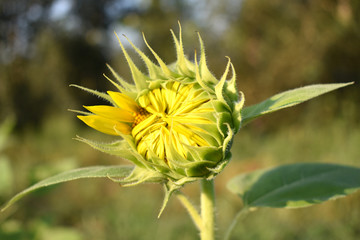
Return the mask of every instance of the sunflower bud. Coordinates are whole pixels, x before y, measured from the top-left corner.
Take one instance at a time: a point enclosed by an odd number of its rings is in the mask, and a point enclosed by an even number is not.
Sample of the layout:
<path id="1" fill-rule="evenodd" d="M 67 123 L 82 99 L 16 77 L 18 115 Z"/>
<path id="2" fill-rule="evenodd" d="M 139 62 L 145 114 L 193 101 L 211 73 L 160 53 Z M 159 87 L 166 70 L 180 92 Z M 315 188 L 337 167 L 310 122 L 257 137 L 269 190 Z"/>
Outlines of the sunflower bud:
<path id="1" fill-rule="evenodd" d="M 132 185 L 144 182 L 163 182 L 172 189 L 176 189 L 186 183 L 202 178 L 212 178 L 222 170 L 231 158 L 230 150 L 234 134 L 239 130 L 241 119 L 240 111 L 244 102 L 243 94 L 236 89 L 235 73 L 233 65 L 229 60 L 224 73 L 219 81 L 212 75 L 207 67 L 203 42 L 199 34 L 200 48 L 200 56 L 198 60 L 195 52 L 195 62 L 189 61 L 184 55 L 180 28 L 179 38 L 171 31 L 175 42 L 177 57 L 175 64 L 166 65 L 149 45 L 144 37 L 145 43 L 156 59 L 158 64 L 153 63 L 149 58 L 128 40 L 134 49 L 143 60 L 148 70 L 147 74 L 142 73 L 135 65 L 119 39 L 119 42 L 131 70 L 134 85 L 127 83 L 110 67 L 116 81 L 109 79 L 116 87 L 118 91 L 110 91 L 105 94 L 81 87 L 80 88 L 96 94 L 110 102 L 112 106 L 104 105 L 84 107 L 90 112 L 78 117 L 89 126 L 103 133 L 122 137 L 122 140 L 109 144 L 100 144 L 81 138 L 81 140 L 102 151 L 119 156 L 133 162 L 136 166 L 132 174 L 125 179 L 119 180 L 122 184 Z M 231 68 L 231 78 L 226 80 Z"/>

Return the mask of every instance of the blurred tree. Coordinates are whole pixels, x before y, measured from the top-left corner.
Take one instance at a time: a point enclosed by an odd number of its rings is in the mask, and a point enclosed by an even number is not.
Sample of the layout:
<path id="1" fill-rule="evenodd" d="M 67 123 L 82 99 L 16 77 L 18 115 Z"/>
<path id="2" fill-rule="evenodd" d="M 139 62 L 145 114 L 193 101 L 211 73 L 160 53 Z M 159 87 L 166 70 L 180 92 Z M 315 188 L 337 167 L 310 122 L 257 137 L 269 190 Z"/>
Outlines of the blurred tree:
<path id="1" fill-rule="evenodd" d="M 108 29 L 113 28 L 115 23 L 125 26 L 140 28 L 153 34 L 148 34 L 151 45 L 167 58 L 174 55 L 173 51 L 168 51 L 168 48 L 174 49 L 169 36 L 169 23 L 175 25 L 177 17 L 175 8 L 164 8 L 160 1 L 154 0 L 147 4 L 143 1 L 118 1 L 112 0 L 100 1 L 81 1 L 59 0 L 37 1 L 9 0 L 0 2 L 0 40 L 0 54 L 1 58 L 0 75 L 2 82 L 0 89 L 0 117 L 14 113 L 17 119 L 18 129 L 28 126 L 40 126 L 44 117 L 56 111 L 64 111 L 68 108 L 79 108 L 74 96 L 87 104 L 94 104 L 95 99 L 88 95 L 78 91 L 76 94 L 68 89 L 68 85 L 72 83 L 86 86 L 93 89 L 104 90 L 109 88 L 101 73 L 106 72 L 105 65 L 114 56 L 110 38 L 115 38 L 112 32 L 115 29 L 110 29 L 111 35 L 108 36 Z M 120 67 L 115 66 L 116 70 L 128 74 L 129 70 L 122 60 Z"/>
<path id="2" fill-rule="evenodd" d="M 232 25 L 222 41 L 227 52 L 237 52 L 232 59 L 238 71 L 241 86 L 247 97 L 247 104 L 252 104 L 260 99 L 264 99 L 277 92 L 303 85 L 321 82 L 340 82 L 359 81 L 360 68 L 359 70 L 360 53 L 359 44 L 360 40 L 359 23 L 359 2 L 350 0 L 294 1 L 289 2 L 278 0 L 266 2 L 260 0 L 244 1 L 241 12 L 237 19 L 231 23 Z M 352 86 L 329 97 L 333 99 L 328 105 L 333 107 L 332 111 L 327 111 L 325 118 L 334 116 L 342 105 L 340 96 L 354 95 L 358 88 L 357 86 Z M 283 115 L 279 114 L 272 117 L 274 128 L 280 122 Z M 294 120 L 299 118 L 299 114 L 293 114 L 289 117 Z M 303 111 L 306 106 L 303 106 L 294 111 Z M 360 118 L 358 113 L 351 117 Z M 318 105 L 316 110 L 321 110 L 322 106 Z M 351 100 L 355 104 L 358 97 Z"/>
<path id="3" fill-rule="evenodd" d="M 77 98 L 88 104 L 95 104 L 96 99 L 67 87 L 71 82 L 103 91 L 109 87 L 101 74 L 109 72 L 105 68 L 105 63 L 109 62 L 125 79 L 130 79 L 130 75 L 119 48 L 111 43 L 115 42 L 114 30 L 121 34 L 130 30 L 134 32 L 144 31 L 150 44 L 168 64 L 175 59 L 174 47 L 170 39 L 169 28 L 177 29 L 177 19 L 182 22 L 185 46 L 190 45 L 188 54 L 192 58 L 194 47 L 198 48 L 194 31 L 201 31 L 209 53 L 209 64 L 215 75 L 220 76 L 226 63 L 225 55 L 230 55 L 239 76 L 239 85 L 247 96 L 247 104 L 251 104 L 275 93 L 286 89 L 317 82 L 359 81 L 359 14 L 359 0 L 286 1 L 276 0 L 268 2 L 257 0 L 239 2 L 234 0 L 212 1 L 201 1 L 121 0 L 88 1 L 54 0 L 2 0 L 0 4 L 0 90 L 0 117 L 14 113 L 18 119 L 18 127 L 39 125 L 46 114 L 65 109 L 78 107 Z M 343 96 L 349 96 L 345 102 L 353 104 L 360 99 L 353 86 L 337 93 Z M 128 36 L 151 56 L 150 52 L 143 47 L 140 35 Z M 339 102 L 330 115 L 337 112 L 342 103 Z M 293 113 L 294 120 L 300 116 Z M 275 115 L 273 123 L 279 122 Z"/>

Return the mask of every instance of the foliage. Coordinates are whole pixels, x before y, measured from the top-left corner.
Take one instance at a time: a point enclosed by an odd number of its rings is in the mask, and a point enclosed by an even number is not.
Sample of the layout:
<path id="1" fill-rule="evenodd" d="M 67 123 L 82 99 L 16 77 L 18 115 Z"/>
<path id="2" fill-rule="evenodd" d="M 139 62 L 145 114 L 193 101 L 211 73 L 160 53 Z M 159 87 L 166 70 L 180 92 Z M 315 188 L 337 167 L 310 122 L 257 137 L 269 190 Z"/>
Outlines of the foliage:
<path id="1" fill-rule="evenodd" d="M 359 21 L 360 3 L 355 0 L 333 1 L 329 0 L 288 2 L 279 0 L 264 2 L 260 0 L 246 1 L 161 1 L 157 0 L 147 1 L 88 1 L 72 1 L 50 0 L 42 1 L 6 0 L 1 2 L 0 87 L 0 120 L 12 114 L 17 118 L 15 130 L 1 150 L 0 165 L 0 198 L 3 202 L 22 189 L 54 174 L 81 166 L 119 164 L 119 159 L 107 158 L 78 144 L 68 142 L 77 127 L 64 109 L 78 107 L 80 102 L 88 105 L 99 104 L 85 94 L 74 98 L 74 91 L 67 84 L 76 83 L 100 90 L 108 89 L 100 74 L 107 71 L 104 63 L 109 62 L 127 78 L 125 67 L 112 42 L 114 30 L 137 40 L 133 29 L 145 31 L 155 50 L 168 62 L 174 59 L 167 31 L 179 18 L 184 28 L 185 43 L 191 39 L 194 31 L 200 31 L 207 39 L 209 64 L 215 75 L 220 75 L 225 63 L 217 57 L 229 54 L 237 70 L 240 89 L 246 93 L 248 106 L 281 90 L 316 83 L 334 83 L 355 81 L 355 85 L 337 91 L 297 108 L 275 114 L 270 118 L 262 118 L 247 126 L 235 140 L 233 150 L 233 166 L 218 178 L 219 184 L 239 173 L 236 169 L 247 172 L 260 168 L 305 161 L 328 162 L 357 166 L 359 137 L 358 82 L 360 76 Z M 195 239 L 196 233 L 171 201 L 168 212 L 176 212 L 178 218 L 167 218 L 166 213 L 155 226 L 152 221 L 159 207 L 159 189 L 151 185 L 142 187 L 140 193 L 124 189 L 117 196 L 118 187 L 101 181 L 80 181 L 37 191 L 31 197 L 20 203 L 22 211 L 15 211 L 17 204 L 0 215 L 0 239 L 48 239 L 48 235 L 67 236 L 77 239 L 147 239 L 135 234 L 144 228 L 156 238 L 176 239 L 181 232 L 182 239 Z M 309 239 L 358 239 L 358 219 L 359 205 L 356 196 L 324 204 L 316 208 L 289 211 L 261 209 L 234 230 L 234 235 L 246 239 Z M 220 220 L 219 228 L 223 230 L 239 205 L 238 201 L 227 197 L 217 185 Z M 60 2 L 72 2 L 69 11 L 57 18 L 53 17 L 55 5 Z M 58 193 L 61 198 L 52 196 L 48 191 Z M 142 220 L 129 217 L 141 214 Z M 93 137 L 94 134 L 84 131 L 85 136 Z M 122 229 L 132 229 L 127 236 Z M 190 196 L 194 194 L 190 184 Z M 283 229 L 279 233 L 273 229 Z"/>
<path id="2" fill-rule="evenodd" d="M 243 200 L 245 207 L 266 207 L 293 208 L 304 207 L 324 202 L 325 201 L 347 195 L 354 192 L 360 188 L 360 168 L 332 164 L 310 163 L 297 163 L 299 164 L 283 165 L 274 169 L 264 170 L 260 170 L 247 174 L 240 175 L 232 179 L 228 184 L 228 189 L 234 193 L 238 194 Z"/>
<path id="3" fill-rule="evenodd" d="M 294 165 L 282 166 L 276 169 L 268 171 L 258 171 L 252 174 L 237 177 L 229 183 L 228 188 L 242 197 L 244 205 L 244 210 L 250 207 L 259 207 L 263 206 L 280 207 L 304 207 L 341 196 L 345 196 L 360 188 L 359 181 L 360 169 L 352 167 L 347 167 L 339 165 L 315 164 L 296 164 Z M 264 114 L 275 111 L 298 104 L 332 90 L 349 85 L 349 84 L 325 84 L 304 87 L 278 94 L 256 105 L 244 108 L 244 121 L 248 122 Z M 37 189 L 63 182 L 71 181 L 82 178 L 90 178 L 107 177 L 111 179 L 118 178 L 116 181 L 121 183 L 136 172 L 136 168 L 121 165 L 110 167 L 93 167 L 71 170 L 46 179 L 28 188 L 16 195 L 3 207 L 1 211 L 5 210 L 15 202 L 27 194 Z M 208 240 L 214 239 L 214 209 L 215 197 L 213 187 L 213 180 L 209 181 L 205 177 L 201 180 L 201 217 L 189 201 L 185 198 L 180 198 L 201 233 L 201 239 Z M 165 188 L 166 193 L 164 202 L 159 214 L 161 214 L 171 194 L 175 190 Z M 235 218 L 224 238 L 228 239 L 238 219 Z M 181 184 L 176 190 L 183 186 Z"/>

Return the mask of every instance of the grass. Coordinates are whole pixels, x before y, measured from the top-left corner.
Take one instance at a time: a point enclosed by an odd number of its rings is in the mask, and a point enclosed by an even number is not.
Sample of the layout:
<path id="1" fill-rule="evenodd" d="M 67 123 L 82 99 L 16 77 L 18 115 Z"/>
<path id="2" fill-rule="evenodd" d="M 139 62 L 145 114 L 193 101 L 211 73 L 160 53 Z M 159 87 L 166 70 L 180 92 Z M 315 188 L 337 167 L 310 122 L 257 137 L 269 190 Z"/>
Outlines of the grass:
<path id="1" fill-rule="evenodd" d="M 21 240 L 30 239 L 41 240 L 50 239 L 89 240 L 106 239 L 110 240 L 125 239 L 175 239 L 190 240 L 199 238 L 197 231 L 176 198 L 171 199 L 167 208 L 159 220 L 157 216 L 163 196 L 162 186 L 148 184 L 130 188 L 121 188 L 116 184 L 107 180 L 79 180 L 39 191 L 28 196 L 11 209 L 0 216 L 0 239 L 9 240 Z M 330 162 L 359 166 L 360 128 L 349 128 L 344 120 L 339 119 L 327 124 L 312 124 L 305 122 L 267 133 L 256 131 L 251 127 L 245 128 L 237 135 L 233 148 L 233 159 L 229 166 L 216 179 L 218 235 L 222 235 L 232 218 L 241 207 L 241 200 L 225 189 L 226 181 L 239 173 L 286 163 L 301 162 Z M 70 139 L 77 134 L 95 139 L 105 139 L 92 131 L 79 130 L 73 118 L 55 117 L 49 119 L 39 131 L 30 131 L 20 136 L 12 135 L 1 155 L 7 158 L 9 176 L 1 184 L 12 188 L 0 191 L 0 200 L 3 202 L 17 192 L 37 181 L 58 172 L 81 166 L 116 164 L 123 161 L 96 151 L 83 144 Z M 360 211 L 359 192 L 348 197 L 303 209 L 288 210 L 264 208 L 250 213 L 235 229 L 232 239 L 264 239 L 268 240 L 295 239 L 359 239 Z M 198 184 L 194 183 L 185 187 L 184 191 L 198 204 Z"/>

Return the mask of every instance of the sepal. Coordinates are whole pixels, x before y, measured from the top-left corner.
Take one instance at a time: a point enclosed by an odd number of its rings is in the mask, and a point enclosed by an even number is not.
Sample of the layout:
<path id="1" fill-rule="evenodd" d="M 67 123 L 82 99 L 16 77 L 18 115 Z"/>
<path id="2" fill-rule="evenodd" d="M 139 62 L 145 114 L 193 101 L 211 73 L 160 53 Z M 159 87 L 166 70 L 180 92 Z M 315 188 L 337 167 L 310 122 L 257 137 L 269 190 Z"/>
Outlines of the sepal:
<path id="1" fill-rule="evenodd" d="M 166 178 L 160 173 L 155 171 L 151 171 L 139 167 L 135 167 L 129 176 L 119 179 L 110 177 L 108 178 L 114 182 L 118 183 L 122 186 L 126 187 L 133 186 L 143 183 L 162 183 L 166 181 Z"/>
<path id="2" fill-rule="evenodd" d="M 173 193 L 175 192 L 183 186 L 181 185 L 177 185 L 170 181 L 164 183 L 164 193 L 165 191 L 163 202 L 158 215 L 158 217 L 159 219 L 162 214 L 167 205 L 168 202 Z"/>

